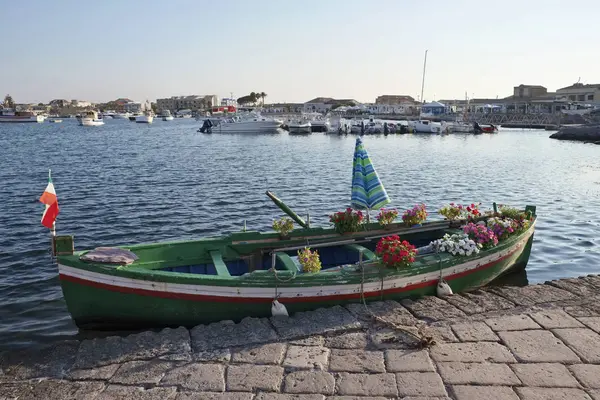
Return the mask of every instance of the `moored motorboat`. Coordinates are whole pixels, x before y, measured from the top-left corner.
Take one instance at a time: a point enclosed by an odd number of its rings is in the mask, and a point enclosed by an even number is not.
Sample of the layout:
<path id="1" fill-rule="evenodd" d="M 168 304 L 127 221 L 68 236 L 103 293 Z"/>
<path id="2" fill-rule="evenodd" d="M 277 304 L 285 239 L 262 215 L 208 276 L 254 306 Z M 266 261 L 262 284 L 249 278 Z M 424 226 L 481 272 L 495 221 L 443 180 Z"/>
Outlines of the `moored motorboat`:
<path id="1" fill-rule="evenodd" d="M 144 113 L 135 117 L 135 122 L 138 123 L 145 123 L 150 124 L 153 122 L 154 116 L 152 112 L 153 111 L 145 111 Z"/>
<path id="2" fill-rule="evenodd" d="M 442 133 L 443 129 L 441 123 L 428 120 L 418 120 L 416 121 L 409 121 L 409 125 L 413 128 L 415 133 Z"/>
<path id="3" fill-rule="evenodd" d="M 495 125 L 491 124 L 484 125 L 480 125 L 476 122 L 473 123 L 474 133 L 478 134 L 483 133 L 497 133 L 498 129 Z"/>
<path id="4" fill-rule="evenodd" d="M 0 122 L 11 123 L 42 123 L 45 118 L 41 115 L 37 115 L 31 112 L 27 111 L 15 111 L 10 108 L 4 108 L 0 110 Z"/>
<path id="5" fill-rule="evenodd" d="M 312 128 L 311 122 L 307 121 L 297 120 L 293 120 L 289 122 L 288 123 L 288 130 L 290 134 L 308 134 L 312 133 L 311 126 Z"/>
<path id="6" fill-rule="evenodd" d="M 104 123 L 103 119 L 98 116 L 98 112 L 97 112 L 93 110 L 89 110 L 84 113 L 80 118 L 78 118 L 79 121 L 81 126 L 99 126 L 104 125 Z"/>
<path id="7" fill-rule="evenodd" d="M 282 121 L 271 118 L 263 117 L 258 113 L 252 112 L 252 113 L 236 115 L 231 117 L 220 119 L 216 125 L 212 129 L 212 133 L 231 133 L 250 134 L 273 133 L 280 133 L 279 129 L 282 125 Z"/>
<path id="8" fill-rule="evenodd" d="M 162 119 L 164 121 L 173 121 L 174 119 L 174 118 L 171 114 L 170 110 L 166 110 L 163 112 Z"/>

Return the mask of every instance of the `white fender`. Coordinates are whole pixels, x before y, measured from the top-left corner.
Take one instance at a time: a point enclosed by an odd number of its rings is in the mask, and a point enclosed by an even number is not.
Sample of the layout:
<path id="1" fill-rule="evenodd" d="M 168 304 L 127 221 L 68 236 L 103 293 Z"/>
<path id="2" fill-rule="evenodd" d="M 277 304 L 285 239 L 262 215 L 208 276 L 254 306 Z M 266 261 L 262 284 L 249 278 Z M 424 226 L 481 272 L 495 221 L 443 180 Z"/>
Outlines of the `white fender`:
<path id="1" fill-rule="evenodd" d="M 271 309 L 272 315 L 273 316 L 289 316 L 288 312 L 285 306 L 276 300 L 273 300 Z"/>
<path id="2" fill-rule="evenodd" d="M 438 282 L 436 290 L 437 292 L 437 296 L 440 297 L 444 297 L 448 296 L 453 295 L 453 291 L 449 285 L 444 279 L 440 279 Z"/>

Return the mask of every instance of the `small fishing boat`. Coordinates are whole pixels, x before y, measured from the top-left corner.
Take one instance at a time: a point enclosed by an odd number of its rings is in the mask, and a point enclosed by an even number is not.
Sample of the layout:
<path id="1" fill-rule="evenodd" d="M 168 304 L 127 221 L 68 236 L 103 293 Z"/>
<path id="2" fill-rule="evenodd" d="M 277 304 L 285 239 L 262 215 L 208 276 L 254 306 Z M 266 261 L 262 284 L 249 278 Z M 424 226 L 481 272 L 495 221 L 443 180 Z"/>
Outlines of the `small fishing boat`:
<path id="1" fill-rule="evenodd" d="M 174 118 L 171 113 L 170 110 L 166 110 L 163 112 L 162 119 L 164 121 L 173 121 L 174 119 Z"/>
<path id="2" fill-rule="evenodd" d="M 443 287 L 446 293 L 472 290 L 487 284 L 503 274 L 525 268 L 531 249 L 536 221 L 535 206 L 527 206 L 523 211 L 528 219 L 523 229 L 499 241 L 496 245 L 468 255 L 453 255 L 442 250 L 434 251 L 432 242 L 459 232 L 462 221 L 437 220 L 409 226 L 402 223 L 391 223 L 383 227 L 378 223 L 363 223 L 356 231 L 344 232 L 331 228 L 312 227 L 272 193 L 266 192 L 272 201 L 301 227 L 285 234 L 268 232 L 242 231 L 219 237 L 213 237 L 197 240 L 99 248 L 75 251 L 73 237 L 69 235 L 55 236 L 53 220 L 48 221 L 47 215 L 58 215 L 58 205 L 53 185 L 40 200 L 48 206 L 41 223 L 52 229 L 52 249 L 57 261 L 59 277 L 67 307 L 75 322 L 82 329 L 123 329 L 159 326 L 189 326 L 223 320 L 239 321 L 245 317 L 266 317 L 272 315 L 272 305 L 283 305 L 289 313 L 354 302 L 384 299 L 396 300 L 440 293 L 437 287 Z M 378 209 L 391 202 L 358 137 L 354 158 L 351 205 L 356 208 L 363 207 L 368 210 Z M 410 266 L 400 268 L 384 267 L 385 257 L 377 256 L 379 243 L 392 238 L 397 235 L 419 248 Z M 317 272 L 306 272 L 297 251 L 308 248 L 318 251 L 322 268 Z M 474 218 L 473 222 L 483 222 L 497 215 L 494 204 L 494 211 Z M 49 214 L 55 205 L 55 214 Z"/>
<path id="3" fill-rule="evenodd" d="M 296 120 L 291 120 L 288 124 L 288 128 L 289 134 L 311 134 L 312 132 L 312 125 L 310 121 L 305 121 L 298 119 L 294 119 Z"/>
<path id="4" fill-rule="evenodd" d="M 102 118 L 99 118 L 98 113 L 95 111 L 91 110 L 85 112 L 84 115 L 79 118 L 78 118 L 81 126 L 99 126 L 104 125 L 104 122 Z"/>
<path id="5" fill-rule="evenodd" d="M 50 123 L 62 123 L 62 119 L 54 118 L 49 118 L 46 120 Z"/>

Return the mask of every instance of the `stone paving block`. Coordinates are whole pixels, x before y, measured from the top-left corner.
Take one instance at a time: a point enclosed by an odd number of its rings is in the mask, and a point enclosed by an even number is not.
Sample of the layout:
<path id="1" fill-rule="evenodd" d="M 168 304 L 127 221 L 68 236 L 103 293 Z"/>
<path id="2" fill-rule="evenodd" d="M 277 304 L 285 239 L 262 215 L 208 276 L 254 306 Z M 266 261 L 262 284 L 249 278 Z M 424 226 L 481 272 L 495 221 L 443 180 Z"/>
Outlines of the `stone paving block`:
<path id="1" fill-rule="evenodd" d="M 244 348 L 234 352 L 231 361 L 234 362 L 260 364 L 280 364 L 286 351 L 286 345 L 281 343 L 269 343 L 271 344 L 257 345 Z"/>
<path id="2" fill-rule="evenodd" d="M 485 313 L 487 311 L 484 307 L 480 305 L 468 298 L 460 294 L 454 294 L 456 295 L 446 297 L 445 300 L 462 311 L 466 314 L 469 315 Z"/>
<path id="3" fill-rule="evenodd" d="M 174 400 L 252 400 L 254 395 L 251 393 L 234 392 L 230 393 L 221 393 L 199 392 L 178 392 Z"/>
<path id="4" fill-rule="evenodd" d="M 368 303 L 368 311 L 363 304 L 357 303 L 348 304 L 346 307 L 350 312 L 362 321 L 370 324 L 374 324 L 373 315 L 374 315 L 390 323 L 400 325 L 415 325 L 418 321 L 408 310 L 399 303 L 391 300 L 383 301 Z"/>
<path id="5" fill-rule="evenodd" d="M 580 321 L 585 325 L 597 333 L 600 333 L 600 317 L 580 317 L 579 320 Z"/>
<path id="6" fill-rule="evenodd" d="M 463 318 L 467 317 L 465 313 L 456 307 L 444 300 L 433 296 L 426 296 L 415 301 L 408 299 L 402 300 L 401 304 L 407 308 L 418 318 L 430 322 L 445 320 L 450 319 Z"/>
<path id="7" fill-rule="evenodd" d="M 70 340 L 39 349 L 29 349 L 13 351 L 8 351 L 0 355 L 0 370 L 2 370 L 5 380 L 15 379 L 20 380 L 38 377 L 49 377 L 62 378 L 66 375 L 66 371 L 73 365 L 78 348 L 81 344 L 77 341 Z"/>
<path id="8" fill-rule="evenodd" d="M 487 290 L 483 289 L 470 292 L 462 293 L 459 295 L 472 302 L 477 306 L 483 308 L 485 312 L 497 311 L 502 310 L 511 309 L 515 307 L 515 304 L 512 302 Z M 454 296 L 450 296 L 449 298 L 456 297 Z"/>
<path id="9" fill-rule="evenodd" d="M 328 348 L 316 346 L 289 346 L 282 365 L 287 368 L 302 369 L 317 369 L 322 370 L 327 368 L 330 350 Z"/>
<path id="10" fill-rule="evenodd" d="M 33 385 L 24 385 L 14 398 L 20 400 L 38 399 L 59 400 L 77 400 L 81 399 L 94 398 L 104 390 L 105 384 L 101 382 L 78 382 L 63 380 L 51 380 L 43 380 Z M 12 400 L 14 397 L 6 397 Z M 2 389 L 0 385 L 0 395 Z"/>
<path id="11" fill-rule="evenodd" d="M 432 347 L 430 351 L 432 357 L 435 361 L 442 362 L 499 362 L 503 363 L 510 362 L 517 362 L 508 349 L 499 343 L 491 342 L 475 342 L 473 343 L 456 343 L 440 344 Z"/>
<path id="12" fill-rule="evenodd" d="M 0 400 L 9 400 L 26 399 L 30 392 L 31 393 L 38 381 L 30 380 L 24 381 L 15 381 L 8 383 L 0 383 Z"/>
<path id="13" fill-rule="evenodd" d="M 200 362 L 217 362 L 225 363 L 231 361 L 231 350 L 227 348 L 221 348 L 223 349 L 218 349 L 202 351 L 192 353 L 192 360 Z"/>
<path id="14" fill-rule="evenodd" d="M 183 366 L 176 367 L 168 371 L 160 382 L 160 386 L 179 386 L 185 390 L 194 391 L 204 391 L 221 392 L 225 390 L 224 373 L 225 367 L 221 364 L 213 364 L 191 363 Z"/>
<path id="15" fill-rule="evenodd" d="M 600 400 L 600 390 L 589 390 L 588 393 L 591 397 L 594 400 Z"/>
<path id="16" fill-rule="evenodd" d="M 425 350 L 385 350 L 385 358 L 386 368 L 388 372 L 431 372 L 435 371 L 433 364 L 429 356 L 429 353 Z"/>
<path id="17" fill-rule="evenodd" d="M 95 400 L 125 400 L 123 399 L 132 400 L 171 400 L 175 398 L 176 394 L 176 388 L 172 387 L 159 387 L 148 389 L 142 387 L 115 385 L 108 385 L 104 391 L 100 393 L 97 397 L 93 398 Z M 92 399 L 92 397 L 79 397 L 83 400 Z"/>
<path id="18" fill-rule="evenodd" d="M 248 317 L 243 319 L 240 323 L 236 324 L 231 321 L 223 321 L 206 325 L 200 325 L 195 327 L 190 331 L 193 351 L 198 352 L 222 348 L 226 348 L 273 342 L 278 341 L 278 336 L 267 318 L 252 318 Z"/>
<path id="19" fill-rule="evenodd" d="M 541 327 L 527 315 L 522 314 L 518 315 L 511 315 L 488 319 L 485 320 L 485 323 L 489 326 L 495 331 L 518 331 L 532 329 L 540 329 Z"/>
<path id="20" fill-rule="evenodd" d="M 227 391 L 245 391 L 250 392 L 258 390 L 269 392 L 278 392 L 282 383 L 283 375 L 283 368 L 276 366 L 250 365 L 230 365 L 227 370 Z"/>
<path id="21" fill-rule="evenodd" d="M 76 356 L 73 368 L 78 369 L 83 369 L 136 360 L 146 360 L 164 357 L 168 357 L 172 360 L 191 360 L 190 338 L 188 329 L 181 327 L 176 329 L 166 328 L 159 332 L 147 331 L 123 337 L 117 337 L 99 338 L 82 341 Z"/>
<path id="22" fill-rule="evenodd" d="M 550 331 L 534 330 L 526 330 L 528 331 L 498 332 L 499 336 L 515 355 L 518 360 L 524 362 L 543 362 L 574 363 L 580 362 L 579 357 L 569 348 L 558 339 Z"/>
<path id="23" fill-rule="evenodd" d="M 321 336 L 311 336 L 306 338 L 295 340 L 289 341 L 288 343 L 293 345 L 306 346 L 323 346 L 325 342 L 324 338 Z"/>
<path id="24" fill-rule="evenodd" d="M 600 363 L 600 335 L 597 333 L 589 329 L 579 328 L 569 328 L 565 329 L 556 329 L 552 331 L 570 348 L 577 353 L 584 362 L 591 363 Z"/>
<path id="25" fill-rule="evenodd" d="M 422 331 L 424 335 L 428 335 L 432 337 L 437 343 L 447 343 L 458 342 L 459 340 L 455 335 L 451 328 L 448 326 L 426 326 Z"/>
<path id="26" fill-rule="evenodd" d="M 385 372 L 385 368 L 383 352 L 379 351 L 374 351 L 337 349 L 333 349 L 330 356 L 329 369 L 330 371 L 341 372 L 371 372 L 375 373 L 380 372 Z"/>
<path id="27" fill-rule="evenodd" d="M 580 328 L 585 327 L 578 321 L 572 317 L 563 310 L 558 309 L 556 310 L 552 310 L 542 311 L 530 314 L 531 318 L 534 320 L 545 329 L 564 328 Z"/>
<path id="28" fill-rule="evenodd" d="M 509 367 L 508 365 L 495 363 L 472 363 L 450 362 L 448 363 L 438 363 L 439 372 L 445 382 L 451 384 L 463 385 L 467 384 L 484 385 L 504 385 L 508 386 L 515 385 L 519 385 L 521 382 Z"/>
<path id="29" fill-rule="evenodd" d="M 426 396 L 406 396 L 408 397 L 403 397 L 402 400 L 452 400 L 448 397 L 442 397 L 434 396 L 436 397 Z"/>
<path id="30" fill-rule="evenodd" d="M 396 373 L 396 380 L 398 388 L 398 392 L 400 396 L 446 396 L 447 393 L 441 378 L 436 372 L 405 372 L 405 373 Z"/>
<path id="31" fill-rule="evenodd" d="M 589 282 L 583 279 L 575 278 L 570 278 L 568 279 L 563 279 L 546 282 L 545 284 L 553 286 L 570 292 L 580 297 L 585 297 L 596 294 L 598 292 L 598 288 L 597 288 Z"/>
<path id="32" fill-rule="evenodd" d="M 486 399 L 495 400 L 520 400 L 519 398 L 512 388 L 499 386 L 452 386 L 452 390 L 457 400 L 482 400 Z"/>
<path id="33" fill-rule="evenodd" d="M 272 317 L 270 320 L 281 338 L 285 340 L 293 339 L 297 339 L 313 335 L 321 335 L 360 329 L 362 326 L 355 316 L 341 306 L 335 306 L 330 308 L 321 308 L 313 311 L 299 312 L 290 317 Z"/>
<path id="34" fill-rule="evenodd" d="M 318 394 L 288 394 L 266 393 L 262 392 L 257 394 L 254 400 L 324 400 L 326 396 Z"/>
<path id="35" fill-rule="evenodd" d="M 123 363 L 110 380 L 110 383 L 115 383 L 133 385 L 156 384 L 163 378 L 165 372 L 173 367 L 173 363 L 164 361 L 133 361 L 129 362 Z"/>
<path id="36" fill-rule="evenodd" d="M 398 388 L 397 388 L 395 375 L 391 373 L 375 374 L 360 374 L 340 373 L 337 380 L 338 394 L 342 395 L 365 396 L 373 396 L 394 397 L 398 396 Z"/>
<path id="37" fill-rule="evenodd" d="M 517 387 L 515 389 L 522 400 L 592 400 L 583 390 L 571 388 L 548 388 L 526 387 Z"/>
<path id="38" fill-rule="evenodd" d="M 299 393 L 322 394 L 333 394 L 335 390 L 335 380 L 332 374 L 324 371 L 296 371 L 287 375 L 284 380 L 284 391 L 287 393 Z"/>
<path id="39" fill-rule="evenodd" d="M 72 370 L 68 372 L 67 378 L 74 380 L 107 380 L 111 378 L 120 366 L 120 364 L 113 364 L 111 365 L 89 369 L 82 369 Z"/>
<path id="40" fill-rule="evenodd" d="M 570 315 L 577 318 L 580 317 L 596 317 L 600 316 L 600 312 L 597 311 L 585 306 L 579 305 L 575 305 L 573 306 L 568 306 L 564 307 L 564 310 Z"/>
<path id="41" fill-rule="evenodd" d="M 377 396 L 378 397 L 370 396 L 365 396 L 367 397 L 361 396 L 331 396 L 326 398 L 328 399 L 326 400 L 387 400 L 390 398 Z"/>
<path id="42" fill-rule="evenodd" d="M 352 332 L 350 333 L 346 333 L 338 336 L 330 337 L 325 338 L 325 346 L 329 348 L 350 349 L 363 349 L 368 346 L 367 332 Z"/>
<path id="43" fill-rule="evenodd" d="M 600 389 L 600 365 L 588 364 L 575 364 L 568 367 L 573 374 L 585 387 L 595 389 Z"/>
<path id="44" fill-rule="evenodd" d="M 566 366 L 558 363 L 536 363 L 534 364 L 512 364 L 511 367 L 521 381 L 525 386 L 540 387 L 572 387 L 579 388 L 580 386 L 576 379 L 570 373 Z"/>
<path id="45" fill-rule="evenodd" d="M 381 349 L 390 349 L 399 348 L 403 349 L 414 348 L 420 339 L 422 335 L 417 327 L 405 326 L 401 326 L 402 329 L 398 329 L 384 328 L 369 332 L 369 338 L 374 347 Z M 432 337 L 433 331 L 427 335 Z"/>
<path id="46" fill-rule="evenodd" d="M 569 300 L 576 300 L 577 296 L 565 290 L 548 285 L 538 284 L 540 285 L 532 285 L 521 287 L 506 286 L 489 288 L 488 290 L 505 298 L 520 306 L 530 306 L 543 303 L 550 303 Z"/>
<path id="47" fill-rule="evenodd" d="M 465 342 L 492 341 L 499 341 L 499 337 L 491 330 L 489 326 L 482 322 L 469 322 L 465 323 L 461 323 L 452 325 L 452 329 L 460 341 Z"/>

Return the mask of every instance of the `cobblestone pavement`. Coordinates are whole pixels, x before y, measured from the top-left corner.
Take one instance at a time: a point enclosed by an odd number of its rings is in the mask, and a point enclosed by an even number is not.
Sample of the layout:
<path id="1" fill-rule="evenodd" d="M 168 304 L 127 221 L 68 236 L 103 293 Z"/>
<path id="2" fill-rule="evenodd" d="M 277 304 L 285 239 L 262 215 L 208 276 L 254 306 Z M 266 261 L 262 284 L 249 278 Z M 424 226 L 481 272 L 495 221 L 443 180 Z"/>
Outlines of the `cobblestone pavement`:
<path id="1" fill-rule="evenodd" d="M 0 360 L 0 399 L 54 399 L 293 400 L 346 400 L 425 399 L 562 400 L 600 400 L 600 276 L 589 276 L 524 287 L 497 287 L 442 299 L 429 297 L 414 301 L 370 303 L 368 313 L 362 303 L 297 314 L 290 318 L 246 319 L 237 324 L 226 321 L 187 329 L 183 328 L 148 331 L 128 336 L 56 343 L 49 348 L 5 353 Z M 397 326 L 405 326 L 408 331 L 434 338 L 436 344 L 427 348 L 415 348 L 415 338 Z M 372 313 L 390 323 L 373 318 Z"/>

